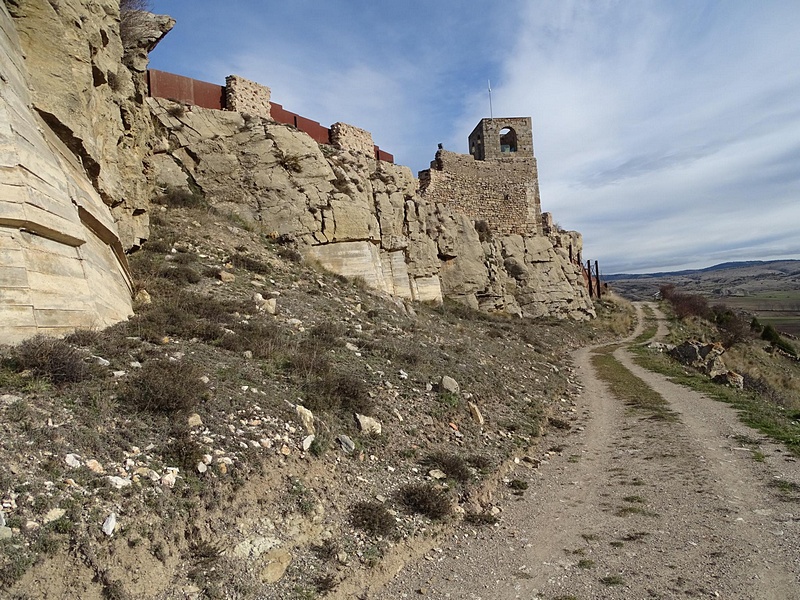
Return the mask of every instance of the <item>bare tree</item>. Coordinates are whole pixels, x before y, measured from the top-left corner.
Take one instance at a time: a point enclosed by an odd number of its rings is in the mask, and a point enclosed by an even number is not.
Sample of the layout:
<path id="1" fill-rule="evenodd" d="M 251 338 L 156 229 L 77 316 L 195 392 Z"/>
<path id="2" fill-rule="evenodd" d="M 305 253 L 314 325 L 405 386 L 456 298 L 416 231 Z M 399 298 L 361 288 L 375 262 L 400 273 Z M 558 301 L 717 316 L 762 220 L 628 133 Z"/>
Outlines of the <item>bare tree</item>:
<path id="1" fill-rule="evenodd" d="M 124 47 L 128 48 L 135 45 L 147 28 L 148 19 L 146 15 L 150 12 L 150 0 L 120 0 L 120 36 Z"/>

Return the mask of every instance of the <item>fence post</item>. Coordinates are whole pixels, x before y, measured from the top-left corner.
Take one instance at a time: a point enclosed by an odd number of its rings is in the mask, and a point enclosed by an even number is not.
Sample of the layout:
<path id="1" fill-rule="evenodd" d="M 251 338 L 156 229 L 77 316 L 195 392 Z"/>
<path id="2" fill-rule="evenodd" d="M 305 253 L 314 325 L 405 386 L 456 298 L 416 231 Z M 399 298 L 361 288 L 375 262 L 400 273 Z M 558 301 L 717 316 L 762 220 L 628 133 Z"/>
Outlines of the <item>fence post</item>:
<path id="1" fill-rule="evenodd" d="M 592 277 L 591 260 L 587 260 L 587 269 L 588 277 L 589 295 L 591 299 L 593 296 L 593 286 Z"/>
<path id="2" fill-rule="evenodd" d="M 595 260 L 595 271 L 597 279 L 596 280 L 596 284 L 597 298 L 600 299 L 601 297 L 601 283 L 599 267 L 598 262 L 599 261 Z"/>

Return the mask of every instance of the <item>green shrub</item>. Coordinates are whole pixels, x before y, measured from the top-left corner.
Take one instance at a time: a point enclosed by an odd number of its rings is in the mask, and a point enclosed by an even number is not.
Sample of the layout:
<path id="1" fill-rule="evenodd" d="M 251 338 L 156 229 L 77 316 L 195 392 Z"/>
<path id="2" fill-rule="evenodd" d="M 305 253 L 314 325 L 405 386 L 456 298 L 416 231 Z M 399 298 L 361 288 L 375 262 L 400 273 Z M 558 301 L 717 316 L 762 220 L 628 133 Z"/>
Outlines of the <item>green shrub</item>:
<path id="1" fill-rule="evenodd" d="M 763 329 L 761 335 L 761 339 L 769 342 L 773 346 L 793 356 L 797 357 L 797 351 L 792 344 L 782 337 L 772 325 L 768 323 Z"/>

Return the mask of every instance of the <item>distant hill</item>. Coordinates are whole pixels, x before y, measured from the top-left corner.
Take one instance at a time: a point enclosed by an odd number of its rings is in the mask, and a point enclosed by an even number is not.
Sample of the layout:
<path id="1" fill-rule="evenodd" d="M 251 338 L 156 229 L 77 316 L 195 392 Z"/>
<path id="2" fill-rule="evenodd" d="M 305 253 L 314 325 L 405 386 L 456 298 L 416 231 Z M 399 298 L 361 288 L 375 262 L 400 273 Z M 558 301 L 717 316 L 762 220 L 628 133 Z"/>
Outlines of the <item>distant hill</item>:
<path id="1" fill-rule="evenodd" d="M 701 293 L 710 299 L 719 298 L 762 296 L 774 292 L 795 292 L 800 290 L 800 260 L 776 260 L 774 261 L 747 261 L 723 263 L 701 269 L 645 274 L 617 274 L 607 275 L 603 278 L 618 293 L 630 299 L 644 299 L 652 297 L 662 285 L 671 284 L 688 292 Z"/>
<path id="2" fill-rule="evenodd" d="M 789 274 L 795 274 L 800 273 L 800 260 L 778 260 L 776 261 L 743 261 L 722 263 L 701 269 L 697 269 L 667 272 L 661 272 L 645 274 L 615 274 L 605 275 L 604 279 L 609 282 L 623 280 L 650 279 L 672 277 L 681 277 L 727 270 L 742 270 L 754 268 L 759 269 L 773 270 Z"/>
<path id="3" fill-rule="evenodd" d="M 633 300 L 652 299 L 663 285 L 672 284 L 681 291 L 705 296 L 711 304 L 724 304 L 732 308 L 740 309 L 757 316 L 763 323 L 770 323 L 782 332 L 800 336 L 800 260 L 778 260 L 774 261 L 747 261 L 723 263 L 701 269 L 645 274 L 618 274 L 608 275 L 603 278 L 618 294 Z"/>

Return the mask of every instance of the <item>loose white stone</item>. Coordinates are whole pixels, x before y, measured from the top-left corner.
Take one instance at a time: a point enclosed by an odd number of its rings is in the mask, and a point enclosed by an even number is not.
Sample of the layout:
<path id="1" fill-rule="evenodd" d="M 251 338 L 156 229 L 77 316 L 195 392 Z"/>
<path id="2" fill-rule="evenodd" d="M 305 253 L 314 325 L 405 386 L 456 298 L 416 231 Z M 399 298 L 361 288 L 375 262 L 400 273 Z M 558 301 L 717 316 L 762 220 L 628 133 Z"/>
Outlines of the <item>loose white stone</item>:
<path id="1" fill-rule="evenodd" d="M 117 523 L 117 515 L 113 512 L 111 512 L 103 524 L 102 527 L 102 532 L 108 536 L 112 536 L 115 530 Z"/>
<path id="2" fill-rule="evenodd" d="M 121 489 L 128 486 L 132 485 L 132 480 L 130 479 L 117 476 L 107 476 L 107 479 L 112 486 L 116 489 Z"/>

